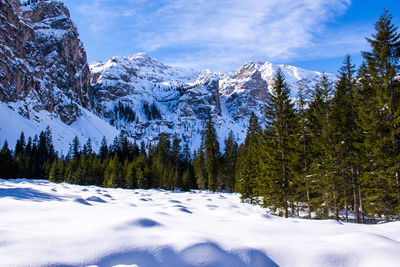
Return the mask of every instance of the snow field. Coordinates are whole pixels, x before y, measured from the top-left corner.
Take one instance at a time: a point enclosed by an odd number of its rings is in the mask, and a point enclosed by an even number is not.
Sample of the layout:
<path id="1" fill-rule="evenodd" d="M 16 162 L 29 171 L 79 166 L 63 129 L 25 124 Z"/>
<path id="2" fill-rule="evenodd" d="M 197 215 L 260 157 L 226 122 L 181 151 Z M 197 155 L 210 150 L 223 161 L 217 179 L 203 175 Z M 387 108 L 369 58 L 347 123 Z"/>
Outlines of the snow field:
<path id="1" fill-rule="evenodd" d="M 183 192 L 175 192 L 160 190 L 141 190 L 109 189 L 92 186 L 81 186 L 66 184 L 57 184 L 42 180 L 0 180 L 0 266 L 137 266 L 141 267 L 160 266 L 182 266 L 186 267 L 201 266 L 243 267 L 280 266 L 398 266 L 400 259 L 400 222 L 396 222 L 378 225 L 365 225 L 349 224 L 328 220 L 313 221 L 300 219 L 286 219 L 266 214 L 264 209 L 257 206 L 241 203 L 239 194 L 215 193 L 205 191 Z"/>

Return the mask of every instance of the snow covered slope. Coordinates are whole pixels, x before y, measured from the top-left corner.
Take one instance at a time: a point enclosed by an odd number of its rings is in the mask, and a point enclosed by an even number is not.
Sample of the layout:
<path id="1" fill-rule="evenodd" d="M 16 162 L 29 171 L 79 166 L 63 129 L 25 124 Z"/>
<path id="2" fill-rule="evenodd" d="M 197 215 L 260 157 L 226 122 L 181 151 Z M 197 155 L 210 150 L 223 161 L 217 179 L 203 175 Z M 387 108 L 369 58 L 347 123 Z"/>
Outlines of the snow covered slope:
<path id="1" fill-rule="evenodd" d="M 249 115 L 253 112 L 263 121 L 265 104 L 269 97 L 273 79 L 277 69 L 281 68 L 291 89 L 292 97 L 295 97 L 300 81 L 312 88 L 322 77 L 321 73 L 305 70 L 291 66 L 283 65 L 276 65 L 269 63 L 251 62 L 244 65 L 231 75 L 207 71 L 199 72 L 169 66 L 149 57 L 144 52 L 128 57 L 114 57 L 106 62 L 97 62 L 90 65 L 92 86 L 96 89 L 96 98 L 103 116 L 115 126 L 125 131 L 137 140 L 153 141 L 161 131 L 177 135 L 190 144 L 193 149 L 199 147 L 203 126 L 210 114 L 214 119 L 221 143 L 226 137 L 231 129 L 238 142 L 243 141 L 247 127 Z M 129 121 L 116 115 L 115 108 L 119 105 L 131 107 L 134 114 L 134 120 Z M 150 105 L 157 116 L 149 116 L 148 108 Z M 336 76 L 328 74 L 328 78 L 332 82 L 336 80 Z"/>
<path id="2" fill-rule="evenodd" d="M 99 151 L 103 135 L 110 144 L 119 133 L 119 131 L 108 123 L 91 112 L 81 107 L 81 115 L 76 121 L 69 125 L 65 124 L 55 115 L 47 111 L 43 110 L 33 113 L 29 119 L 20 115 L 16 112 L 23 103 L 0 103 L 0 144 L 7 140 L 10 148 L 13 149 L 22 131 L 24 132 L 26 138 L 38 135 L 41 131 L 45 130 L 48 125 L 51 129 L 53 142 L 56 150 L 64 155 L 69 151 L 69 146 L 74 138 L 78 137 L 82 143 L 86 143 L 87 139 L 91 138 L 94 151 Z"/>
<path id="3" fill-rule="evenodd" d="M 81 266 L 94 265 L 104 267 L 122 264 L 129 266 L 135 264 L 140 267 L 169 266 L 190 267 L 199 266 L 240 267 L 297 266 L 397 266 L 400 261 L 400 221 L 379 225 L 365 225 L 349 224 L 328 220 L 285 219 L 269 215 L 260 207 L 241 203 L 237 194 L 213 193 L 205 191 L 185 192 L 175 192 L 159 190 L 138 190 L 108 189 L 91 186 L 87 187 L 67 184 L 56 184 L 41 180 L 0 180 L 0 266 Z"/>

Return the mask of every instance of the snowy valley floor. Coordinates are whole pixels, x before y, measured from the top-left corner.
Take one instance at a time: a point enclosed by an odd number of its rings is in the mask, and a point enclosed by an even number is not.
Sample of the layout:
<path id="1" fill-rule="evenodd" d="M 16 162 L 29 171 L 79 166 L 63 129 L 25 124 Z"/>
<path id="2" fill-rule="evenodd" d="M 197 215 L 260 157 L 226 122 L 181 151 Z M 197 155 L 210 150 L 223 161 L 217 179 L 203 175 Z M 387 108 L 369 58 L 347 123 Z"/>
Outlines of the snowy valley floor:
<path id="1" fill-rule="evenodd" d="M 345 224 L 329 220 L 321 221 L 297 219 L 286 219 L 265 214 L 264 210 L 259 207 L 241 203 L 238 194 L 225 194 L 200 191 L 182 193 L 159 190 L 139 190 L 107 189 L 91 186 L 79 186 L 67 184 L 56 184 L 41 180 L 40 181 L 20 180 L 0 180 L 0 266 L 81 266 L 94 265 L 98 266 L 135 265 L 142 267 L 167 266 L 220 266 L 224 267 L 293 266 L 400 266 L 400 222 L 396 222 L 378 225 L 367 225 Z"/>

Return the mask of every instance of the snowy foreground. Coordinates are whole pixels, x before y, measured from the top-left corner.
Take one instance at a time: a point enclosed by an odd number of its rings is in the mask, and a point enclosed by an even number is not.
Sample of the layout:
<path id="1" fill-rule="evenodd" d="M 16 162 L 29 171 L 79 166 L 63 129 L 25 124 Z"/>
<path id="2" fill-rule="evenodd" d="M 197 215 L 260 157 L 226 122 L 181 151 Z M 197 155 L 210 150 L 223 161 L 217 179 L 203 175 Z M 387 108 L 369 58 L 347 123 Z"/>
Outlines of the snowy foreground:
<path id="1" fill-rule="evenodd" d="M 56 184 L 45 181 L 15 180 L 0 180 L 0 266 L 108 266 L 123 265 L 145 267 L 152 266 L 222 266 L 227 267 L 250 266 L 400 266 L 400 222 L 389 223 L 380 225 L 367 225 L 345 224 L 330 220 L 322 221 L 313 221 L 298 219 L 286 219 L 268 215 L 259 207 L 241 203 L 237 194 L 225 194 L 200 191 L 186 193 L 157 190 L 138 190 L 106 189 L 92 186 L 86 187 L 67 184 Z"/>

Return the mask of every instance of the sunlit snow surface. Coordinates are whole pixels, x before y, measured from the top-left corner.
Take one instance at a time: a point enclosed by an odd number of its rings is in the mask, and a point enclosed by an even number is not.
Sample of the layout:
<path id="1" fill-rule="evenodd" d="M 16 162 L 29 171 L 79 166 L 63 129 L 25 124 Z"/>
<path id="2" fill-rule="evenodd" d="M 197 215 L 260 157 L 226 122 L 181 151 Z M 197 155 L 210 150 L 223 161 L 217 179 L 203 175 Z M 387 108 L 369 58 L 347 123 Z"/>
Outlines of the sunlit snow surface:
<path id="1" fill-rule="evenodd" d="M 67 184 L 56 184 L 41 180 L 37 181 L 23 180 L 0 180 L 0 266 L 137 266 L 142 267 L 153 266 L 222 266 L 226 267 L 249 266 L 399 266 L 400 260 L 400 222 L 377 225 L 367 225 L 345 224 L 330 220 L 320 221 L 313 221 L 298 219 L 285 219 L 265 214 L 261 207 L 241 203 L 238 194 L 212 193 L 204 191 L 186 192 L 174 192 L 159 190 L 137 190 L 107 189 L 91 186 L 79 186 Z"/>
<path id="2" fill-rule="evenodd" d="M 7 104 L 0 102 L 0 145 L 2 146 L 6 139 L 10 149 L 14 149 L 17 140 L 20 136 L 21 132 L 24 132 L 26 140 L 30 137 L 34 138 L 34 135 L 38 135 L 49 126 L 51 130 L 53 143 L 57 152 L 66 155 L 69 149 L 69 145 L 75 137 L 79 138 L 81 143 L 87 143 L 87 138 L 91 138 L 93 148 L 96 152 L 99 150 L 103 136 L 107 139 L 109 145 L 119 133 L 119 131 L 103 120 L 91 112 L 85 109 L 81 109 L 82 115 L 74 122 L 70 125 L 64 124 L 59 118 L 55 117 L 50 113 L 44 110 L 31 114 L 35 115 L 30 119 L 25 118 L 9 107 L 11 107 L 17 110 L 22 103 L 20 102 Z"/>

